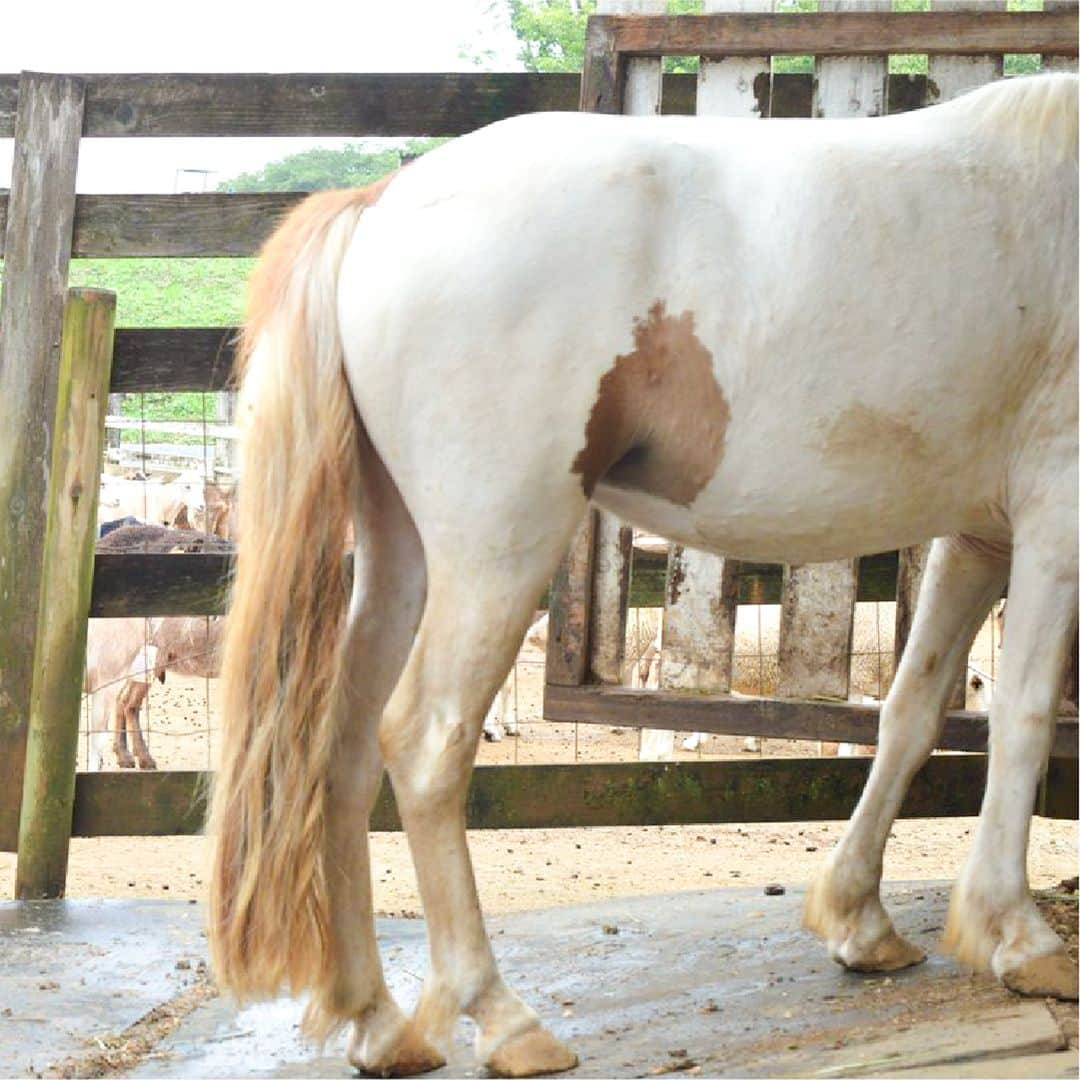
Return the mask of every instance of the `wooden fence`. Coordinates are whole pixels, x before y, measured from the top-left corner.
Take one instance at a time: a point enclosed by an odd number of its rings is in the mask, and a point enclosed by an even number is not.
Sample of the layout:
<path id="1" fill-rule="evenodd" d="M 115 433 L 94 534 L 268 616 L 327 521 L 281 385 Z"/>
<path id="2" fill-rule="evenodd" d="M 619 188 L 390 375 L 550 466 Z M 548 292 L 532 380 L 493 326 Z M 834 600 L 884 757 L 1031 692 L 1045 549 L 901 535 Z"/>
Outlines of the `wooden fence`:
<path id="1" fill-rule="evenodd" d="M 230 135 L 379 136 L 456 135 L 517 112 L 588 107 L 620 112 L 626 97 L 670 113 L 716 112 L 719 100 L 768 116 L 829 114 L 857 64 L 867 91 L 864 107 L 887 111 L 917 107 L 999 73 L 1002 51 L 1041 52 L 1051 66 L 1075 64 L 1077 13 L 1075 3 L 1046 13 L 685 17 L 647 20 L 606 16 L 591 21 L 585 75 L 182 75 L 0 76 L 0 137 L 16 137 L 16 158 L 10 196 L 0 196 L 0 233 L 6 265 L 0 327 L 0 606 L 0 848 L 19 850 L 18 895 L 53 896 L 63 893 L 69 835 L 186 834 L 202 827 L 206 773 L 74 774 L 78 672 L 87 616 L 214 613 L 221 610 L 227 563 L 217 556 L 92 556 L 92 526 L 103 444 L 104 390 L 75 381 L 111 368 L 110 391 L 222 390 L 232 368 L 232 332 L 224 329 L 101 331 L 111 318 L 110 297 L 84 291 L 66 298 L 69 258 L 93 256 L 240 256 L 253 254 L 295 194 L 75 195 L 75 170 L 82 137 Z M 468 817 L 474 827 L 841 818 L 851 811 L 866 774 L 866 760 L 499 767 L 476 770 Z M 626 532 L 616 522 L 591 514 L 556 585 L 547 713 L 582 720 L 615 707 L 610 683 L 620 649 L 628 573 Z M 680 684 L 721 691 L 731 651 L 709 652 L 729 628 L 738 567 L 677 548 L 669 568 L 668 637 L 686 656 Z M 905 815 L 977 814 L 985 762 L 981 756 L 932 758 L 912 789 Z M 783 572 L 786 626 L 799 626 L 854 596 L 855 565 L 828 570 L 826 587 L 812 595 L 813 573 L 797 567 Z M 1055 758 L 1041 797 L 1044 814 L 1076 815 L 1075 787 L 1069 762 Z M 885 78 L 884 52 L 930 52 L 929 76 Z M 669 685 L 639 717 L 679 727 L 690 713 Z M 660 76 L 652 53 L 701 55 L 708 58 L 699 76 Z M 768 56 L 794 52 L 818 55 L 816 76 L 771 74 Z M 900 554 L 900 596 L 908 612 L 919 559 Z M 392 802 L 384 790 L 374 827 L 397 827 Z M 700 605 L 717 600 L 725 617 L 701 631 Z M 754 706 L 779 716 L 790 701 Z M 1075 726 L 1059 745 L 1075 755 Z M 697 695 L 696 702 L 723 714 L 724 706 Z M 822 734 L 821 711 L 807 733 Z M 737 730 L 752 730 L 743 709 Z M 856 724 L 859 742 L 872 735 Z"/>
<path id="2" fill-rule="evenodd" d="M 612 517 L 594 509 L 580 529 L 553 588 L 544 713 L 549 719 L 729 734 L 876 743 L 878 707 L 848 704 L 855 604 L 860 594 L 860 560 L 782 568 L 778 694 L 774 699 L 731 697 L 735 619 L 745 569 L 734 561 L 673 545 L 666 572 L 663 663 L 659 693 L 619 688 L 630 582 L 630 532 Z M 662 56 L 691 55 L 702 57 L 695 100 L 697 114 L 751 117 L 873 116 L 906 111 L 948 99 L 1002 75 L 1004 52 L 1041 51 L 1046 70 L 1076 70 L 1076 5 L 1058 4 L 1021 25 L 1001 2 L 965 3 L 962 10 L 896 14 L 878 0 L 822 2 L 820 14 L 793 19 L 752 12 L 771 8 L 770 0 L 743 0 L 742 15 L 663 16 L 664 0 L 610 0 L 589 23 L 582 85 L 582 108 L 601 112 L 651 114 L 663 109 Z M 895 653 L 897 661 L 906 641 L 928 548 L 899 551 L 891 598 L 896 600 Z M 960 680 L 938 748 L 972 751 L 985 748 L 985 717 L 964 712 L 964 680 Z M 815 75 L 799 79 L 772 74 L 774 56 L 808 53 L 817 56 Z M 927 53 L 928 74 L 914 77 L 888 76 L 888 53 Z M 1060 722 L 1053 753 L 1076 756 L 1076 723 Z M 706 10 L 724 8 L 723 0 L 706 0 Z"/>

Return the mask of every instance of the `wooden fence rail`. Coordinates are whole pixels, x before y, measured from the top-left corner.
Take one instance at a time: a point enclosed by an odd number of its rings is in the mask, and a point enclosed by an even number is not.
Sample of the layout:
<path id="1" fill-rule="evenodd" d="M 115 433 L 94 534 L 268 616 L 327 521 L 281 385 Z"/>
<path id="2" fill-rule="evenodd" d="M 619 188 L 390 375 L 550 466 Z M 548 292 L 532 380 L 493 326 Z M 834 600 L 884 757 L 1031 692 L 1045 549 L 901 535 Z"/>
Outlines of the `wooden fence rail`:
<path id="1" fill-rule="evenodd" d="M 9 196 L 0 195 L 0 251 L 7 263 L 0 312 L 0 430 L 20 432 L 0 462 L 0 548 L 20 554 L 0 566 L 0 847 L 13 848 L 18 832 L 34 652 L 42 638 L 38 619 L 47 482 L 57 411 L 57 348 L 70 257 L 252 256 L 296 194 L 75 195 L 75 170 L 81 138 L 188 136 L 454 136 L 516 113 L 588 107 L 617 112 L 628 71 L 643 53 L 688 53 L 718 60 L 705 76 L 663 75 L 651 60 L 643 82 L 657 112 L 716 111 L 726 96 L 724 58 L 745 57 L 757 73 L 738 100 L 764 116 L 807 116 L 830 110 L 815 76 L 772 73 L 769 57 L 783 53 L 814 54 L 818 59 L 875 56 L 884 111 L 914 109 L 951 95 L 957 84 L 947 65 L 958 57 L 984 57 L 1006 51 L 1043 53 L 1051 66 L 1068 66 L 1076 55 L 1076 5 L 1039 13 L 822 14 L 805 16 L 714 15 L 647 20 L 610 16 L 592 22 L 587 43 L 589 65 L 584 75 L 0 75 L 0 137 L 17 139 L 16 167 Z M 844 817 L 860 791 L 866 762 L 773 762 L 548 766 L 478 771 L 469 806 L 473 827 Z M 622 612 L 632 596 L 625 529 L 606 521 L 589 532 L 553 609 L 551 674 L 573 686 L 616 669 Z M 218 556 L 103 556 L 94 564 L 92 615 L 211 613 L 220 610 L 229 563 Z M 201 827 L 205 775 L 79 775 L 75 789 L 73 827 L 76 835 L 189 832 Z M 114 336 L 112 392 L 224 389 L 233 365 L 231 329 L 121 330 Z M 905 813 L 976 813 L 984 764 L 978 756 L 952 755 L 930 761 Z M 741 566 L 713 576 L 734 600 L 736 587 L 755 602 L 784 592 L 780 570 Z M 22 854 L 26 895 L 57 895 L 57 860 L 37 842 Z M 1075 785 L 1054 761 L 1041 807 L 1047 813 L 1075 814 Z M 885 76 L 884 53 L 930 53 L 930 76 Z M 895 576 L 896 555 L 863 561 L 848 582 L 848 595 L 863 597 L 875 573 Z M 393 827 L 394 816 L 384 795 L 376 826 Z M 917 578 L 918 563 L 901 560 L 903 582 Z M 783 708 L 758 705 L 783 727 Z M 64 592 L 78 583 L 55 578 L 50 584 Z M 35 831 L 33 807 L 24 817 L 28 834 Z M 577 588 L 581 604 L 564 603 Z M 955 739 L 973 746 L 970 730 Z"/>
<path id="2" fill-rule="evenodd" d="M 788 759 L 678 763 L 609 763 L 518 766 L 480 766 L 475 769 L 467 803 L 467 824 L 470 829 L 527 828 L 843 820 L 849 817 L 861 793 L 871 763 L 868 759 Z M 201 833 L 212 774 L 196 771 L 81 773 L 77 774 L 73 836 L 188 835 Z M 987 768 L 984 754 L 933 756 L 915 777 L 901 810 L 901 817 L 977 817 Z M 1074 763 L 1054 759 L 1037 810 L 1045 817 L 1068 819 L 1078 816 Z M 373 831 L 399 831 L 401 827 L 389 783 L 384 782 L 370 822 Z"/>

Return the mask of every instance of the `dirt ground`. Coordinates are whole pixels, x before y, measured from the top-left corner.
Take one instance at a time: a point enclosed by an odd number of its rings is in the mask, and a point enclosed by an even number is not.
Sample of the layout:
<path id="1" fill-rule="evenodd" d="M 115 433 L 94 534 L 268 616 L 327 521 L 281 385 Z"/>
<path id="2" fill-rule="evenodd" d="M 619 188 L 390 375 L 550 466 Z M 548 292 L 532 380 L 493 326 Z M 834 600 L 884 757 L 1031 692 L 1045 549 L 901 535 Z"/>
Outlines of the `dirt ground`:
<path id="1" fill-rule="evenodd" d="M 842 822 L 473 832 L 471 840 L 481 896 L 490 913 L 574 904 L 604 897 L 673 892 L 725 885 L 795 884 L 808 882 L 841 832 Z M 67 894 L 74 897 L 204 897 L 210 841 L 203 837 L 107 838 L 72 841 Z M 479 745 L 479 764 L 627 761 L 637 759 L 639 732 L 592 725 L 552 724 L 541 719 L 543 655 L 525 650 L 516 667 L 514 693 L 520 725 L 519 737 Z M 164 686 L 153 684 L 146 726 L 149 745 L 160 769 L 213 768 L 218 745 L 216 681 L 169 676 Z M 885 877 L 890 880 L 948 880 L 956 877 L 972 838 L 972 818 L 897 821 L 886 854 Z M 419 901 L 403 835 L 378 833 L 371 840 L 377 910 L 389 914 L 418 913 Z M 737 650 L 736 690 L 767 692 L 778 611 L 741 608 Z M 1048 887 L 1076 873 L 1078 823 L 1034 819 L 1028 867 L 1033 887 Z M 891 640 L 882 641 L 880 627 L 893 625 L 890 605 L 858 605 L 866 610 L 856 628 L 856 646 L 864 640 L 866 692 L 873 694 L 872 681 L 890 676 Z M 677 751 L 682 760 L 748 757 L 740 738 L 712 736 L 698 752 Z M 817 744 L 768 740 L 762 752 L 769 756 L 813 755 Z M 12 895 L 15 856 L 0 853 L 0 894 Z M 638 637 L 649 640 L 655 623 L 647 611 Z M 85 767 L 87 739 L 83 735 L 79 767 Z M 993 655 L 978 661 L 989 669 Z"/>

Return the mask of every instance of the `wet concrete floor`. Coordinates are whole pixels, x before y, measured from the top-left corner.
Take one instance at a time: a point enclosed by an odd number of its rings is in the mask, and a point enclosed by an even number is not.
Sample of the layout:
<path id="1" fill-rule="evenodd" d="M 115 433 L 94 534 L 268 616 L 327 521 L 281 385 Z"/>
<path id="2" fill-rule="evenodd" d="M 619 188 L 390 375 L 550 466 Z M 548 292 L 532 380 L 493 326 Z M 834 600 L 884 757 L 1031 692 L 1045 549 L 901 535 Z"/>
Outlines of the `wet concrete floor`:
<path id="1" fill-rule="evenodd" d="M 931 883 L 887 885 L 885 898 L 900 931 L 932 952 L 927 964 L 890 976 L 857 976 L 830 963 L 818 941 L 799 928 L 802 889 L 770 897 L 757 888 L 627 899 L 488 919 L 503 975 L 582 1058 L 574 1077 L 633 1077 L 683 1073 L 698 1076 L 1077 1076 L 1077 1059 L 1044 1003 L 1016 999 L 985 977 L 973 977 L 933 951 L 944 921 L 948 889 Z M 101 1061 L 101 1050 L 131 1044 L 141 1017 L 199 984 L 206 953 L 202 906 L 182 902 L 104 900 L 0 904 L 0 1076 L 53 1074 L 62 1061 L 69 1075 L 88 1075 Z M 282 999 L 240 1009 L 224 998 L 204 1000 L 148 1045 L 122 1059 L 118 1074 L 142 1077 L 346 1077 L 354 1074 L 343 1057 L 343 1036 L 320 1050 L 302 1042 L 297 1029 L 303 1003 Z M 415 1003 L 427 963 L 423 924 L 417 920 L 381 919 L 378 928 L 388 981 L 403 1007 Z M 483 1076 L 473 1062 L 468 1026 L 463 1020 L 447 1067 L 431 1076 Z"/>

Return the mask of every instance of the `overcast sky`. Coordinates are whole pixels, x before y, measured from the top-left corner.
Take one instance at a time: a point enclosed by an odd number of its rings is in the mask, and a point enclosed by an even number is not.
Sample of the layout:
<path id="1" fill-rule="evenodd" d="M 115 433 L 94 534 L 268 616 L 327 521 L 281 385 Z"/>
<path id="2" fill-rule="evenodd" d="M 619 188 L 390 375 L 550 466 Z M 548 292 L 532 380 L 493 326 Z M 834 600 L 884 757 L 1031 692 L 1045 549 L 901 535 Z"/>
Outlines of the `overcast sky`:
<path id="1" fill-rule="evenodd" d="M 92 5 L 64 0 L 9 0 L 4 4 L 0 45 L 0 74 L 25 70 L 76 73 L 107 72 L 428 72 L 474 70 L 459 54 L 462 48 L 495 50 L 494 70 L 518 70 L 513 36 L 492 12 L 492 0 L 302 0 L 285 8 L 267 0 L 187 0 L 182 4 L 104 0 Z M 177 170 L 212 169 L 208 185 L 312 145 L 340 145 L 343 140 L 257 139 L 141 139 L 87 139 L 81 144 L 78 190 L 90 193 L 166 192 L 201 189 L 202 177 Z M 10 184 L 12 140 L 0 140 L 0 187 Z"/>

